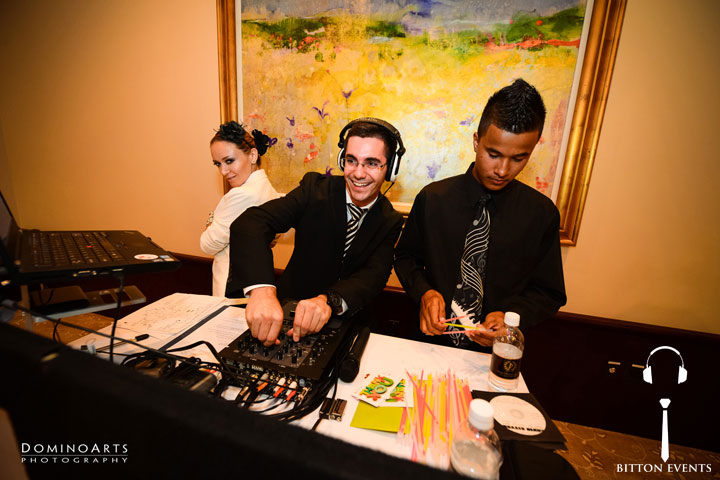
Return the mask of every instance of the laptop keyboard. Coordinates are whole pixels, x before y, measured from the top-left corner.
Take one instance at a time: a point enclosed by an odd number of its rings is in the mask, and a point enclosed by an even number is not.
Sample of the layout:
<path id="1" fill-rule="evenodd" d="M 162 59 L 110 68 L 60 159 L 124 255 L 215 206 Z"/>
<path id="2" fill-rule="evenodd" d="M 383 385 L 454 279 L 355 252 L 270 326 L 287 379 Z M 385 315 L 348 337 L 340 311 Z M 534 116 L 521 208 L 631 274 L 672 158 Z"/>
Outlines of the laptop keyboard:
<path id="1" fill-rule="evenodd" d="M 61 266 L 100 265 L 125 260 L 107 239 L 104 232 L 45 232 L 31 231 L 30 244 L 32 248 L 33 263 L 35 267 Z"/>

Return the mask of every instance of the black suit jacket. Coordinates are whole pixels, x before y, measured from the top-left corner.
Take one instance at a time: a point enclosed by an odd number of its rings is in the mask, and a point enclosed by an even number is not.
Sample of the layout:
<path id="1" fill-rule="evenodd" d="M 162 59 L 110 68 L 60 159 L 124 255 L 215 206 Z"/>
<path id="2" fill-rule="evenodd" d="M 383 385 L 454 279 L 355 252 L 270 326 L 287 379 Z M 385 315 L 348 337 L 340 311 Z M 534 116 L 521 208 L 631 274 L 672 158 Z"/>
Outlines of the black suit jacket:
<path id="1" fill-rule="evenodd" d="M 276 234 L 295 228 L 295 242 L 293 254 L 277 285 L 279 299 L 288 298 L 299 299 L 312 298 L 332 288 L 346 301 L 350 315 L 362 308 L 384 288 L 392 267 L 394 246 L 401 231 L 403 220 L 385 197 L 381 195 L 366 215 L 344 261 L 343 256 L 347 224 L 345 179 L 338 176 L 327 177 L 318 173 L 308 173 L 302 179 L 299 186 L 285 196 L 247 210 L 232 223 L 230 231 L 230 274 L 226 291 L 228 297 L 241 297 L 245 287 L 258 284 L 275 284 L 273 258 L 270 245 Z"/>

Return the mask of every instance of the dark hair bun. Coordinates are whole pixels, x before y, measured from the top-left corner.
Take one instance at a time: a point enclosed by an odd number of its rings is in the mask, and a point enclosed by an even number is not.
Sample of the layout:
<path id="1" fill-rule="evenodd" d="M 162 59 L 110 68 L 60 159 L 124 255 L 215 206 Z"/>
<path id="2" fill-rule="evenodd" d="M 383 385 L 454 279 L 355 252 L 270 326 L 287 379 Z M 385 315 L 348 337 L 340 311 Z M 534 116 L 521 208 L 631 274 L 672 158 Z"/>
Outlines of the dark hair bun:
<path id="1" fill-rule="evenodd" d="M 246 132 L 243 125 L 234 121 L 230 121 L 220 125 L 215 135 L 211 141 L 221 140 L 234 143 L 241 148 L 246 143 L 245 138 Z"/>
<path id="2" fill-rule="evenodd" d="M 252 131 L 252 136 L 254 140 L 255 145 L 259 155 L 261 156 L 265 154 L 268 149 L 270 145 L 270 137 L 266 135 L 257 129 Z"/>

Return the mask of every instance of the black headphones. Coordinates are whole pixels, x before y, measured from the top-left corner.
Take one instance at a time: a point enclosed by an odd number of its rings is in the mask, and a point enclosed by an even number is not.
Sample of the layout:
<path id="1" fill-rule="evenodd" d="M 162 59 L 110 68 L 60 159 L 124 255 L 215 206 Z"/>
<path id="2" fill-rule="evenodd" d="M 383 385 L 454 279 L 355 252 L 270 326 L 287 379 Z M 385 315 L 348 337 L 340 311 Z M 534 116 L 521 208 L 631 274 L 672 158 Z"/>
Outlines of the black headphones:
<path id="1" fill-rule="evenodd" d="M 387 170 L 385 180 L 392 182 L 396 180 L 399 171 L 400 161 L 406 150 L 405 149 L 399 131 L 393 125 L 381 119 L 370 117 L 361 117 L 350 122 L 342 129 L 339 135 L 338 147 L 340 148 L 337 159 L 338 166 L 341 171 L 344 171 L 345 163 L 345 151 L 347 139 L 345 135 L 348 130 L 357 123 L 369 123 L 377 125 L 388 131 L 396 141 L 397 145 L 397 150 L 391 153 L 390 158 L 387 159 Z"/>

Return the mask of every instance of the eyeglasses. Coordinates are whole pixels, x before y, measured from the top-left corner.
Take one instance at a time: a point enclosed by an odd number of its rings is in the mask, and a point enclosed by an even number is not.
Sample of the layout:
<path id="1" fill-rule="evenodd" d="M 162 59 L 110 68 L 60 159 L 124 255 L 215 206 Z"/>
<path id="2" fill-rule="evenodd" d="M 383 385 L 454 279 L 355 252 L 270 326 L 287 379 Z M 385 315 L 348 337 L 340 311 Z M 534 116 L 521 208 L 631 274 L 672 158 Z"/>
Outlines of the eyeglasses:
<path id="1" fill-rule="evenodd" d="M 367 162 L 363 163 L 358 162 L 358 160 L 354 158 L 346 158 L 345 161 L 346 168 L 356 169 L 360 164 L 365 168 L 371 170 L 378 170 L 382 169 L 387 165 L 375 160 L 371 160 Z"/>

